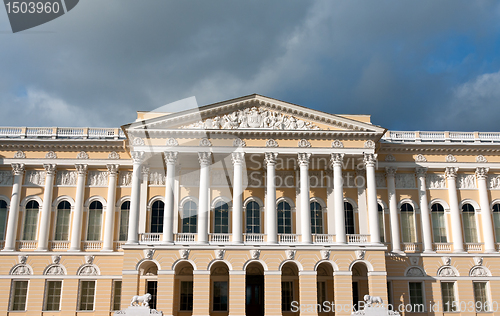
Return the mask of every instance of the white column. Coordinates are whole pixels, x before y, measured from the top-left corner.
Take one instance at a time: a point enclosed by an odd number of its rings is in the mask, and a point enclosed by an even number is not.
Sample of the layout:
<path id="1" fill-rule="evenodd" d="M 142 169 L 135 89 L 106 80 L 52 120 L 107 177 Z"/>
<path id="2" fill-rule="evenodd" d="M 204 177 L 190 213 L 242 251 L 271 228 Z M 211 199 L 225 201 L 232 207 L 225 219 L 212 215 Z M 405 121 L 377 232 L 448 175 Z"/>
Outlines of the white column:
<path id="1" fill-rule="evenodd" d="M 464 252 L 463 235 L 462 230 L 461 217 L 461 213 L 459 207 L 457 193 L 456 184 L 456 180 L 458 168 L 456 167 L 446 167 L 445 174 L 447 181 L 449 198 L 452 232 L 453 244 L 454 252 Z"/>
<path id="2" fill-rule="evenodd" d="M 177 152 L 164 152 L 164 159 L 166 164 L 167 172 L 166 170 L 165 189 L 165 210 L 164 214 L 163 237 L 163 243 L 173 243 L 174 241 L 173 229 L 174 221 L 174 203 L 175 175 L 175 171 L 178 154 Z"/>
<path id="3" fill-rule="evenodd" d="M 267 168 L 266 199 L 266 207 L 265 211 L 266 215 L 266 227 L 267 243 L 278 243 L 277 234 L 277 221 L 276 198 L 275 168 L 276 165 L 277 153 L 271 152 L 266 152 L 265 155 L 265 160 Z"/>
<path id="4" fill-rule="evenodd" d="M 430 214 L 428 205 L 428 201 L 426 191 L 426 176 L 427 168 L 420 167 L 416 168 L 416 172 L 418 185 L 420 207 L 421 213 L 422 231 L 422 235 L 424 250 L 424 252 L 433 252 L 432 233 Z"/>
<path id="5" fill-rule="evenodd" d="M 485 247 L 485 252 L 489 252 L 492 253 L 496 252 L 495 242 L 494 235 L 492 218 L 492 214 L 489 201 L 486 181 L 489 168 L 481 167 L 477 167 L 475 174 L 476 174 L 479 192 L 480 203 L 483 235 Z"/>
<path id="6" fill-rule="evenodd" d="M 336 242 L 339 243 L 346 243 L 345 213 L 344 206 L 343 186 L 342 169 L 342 165 L 344 154 L 337 153 L 333 153 L 331 156 L 331 162 L 333 167 L 334 189 L 334 198 L 335 220 Z"/>
<path id="7" fill-rule="evenodd" d="M 209 192 L 210 169 L 211 159 L 211 152 L 199 152 L 198 154 L 200 166 L 200 177 L 198 219 L 198 243 L 208 243 L 209 210 L 210 209 Z"/>
<path id="8" fill-rule="evenodd" d="M 23 175 L 25 170 L 24 164 L 19 164 L 15 163 L 17 164 L 12 164 L 12 170 L 14 177 L 11 199 L 5 238 L 5 245 L 3 251 L 15 251 L 15 246 L 17 234 L 18 218 L 19 215 L 20 197 L 21 192 Z"/>
<path id="9" fill-rule="evenodd" d="M 44 195 L 40 219 L 40 229 L 39 234 L 37 251 L 48 251 L 48 240 L 50 229 L 50 221 L 52 209 L 52 199 L 53 191 L 54 177 L 56 170 L 56 164 L 43 164 L 46 171 Z"/>
<path id="10" fill-rule="evenodd" d="M 140 204 L 141 192 L 140 188 L 141 184 L 142 170 L 141 165 L 145 157 L 145 152 L 133 151 L 131 154 L 133 161 L 132 185 L 131 192 L 131 199 L 129 217 L 128 237 L 127 244 L 137 244 L 139 240 L 138 235 Z"/>
<path id="11" fill-rule="evenodd" d="M 311 224 L 310 197 L 309 169 L 309 161 L 311 154 L 305 153 L 299 153 L 298 157 L 300 172 L 300 194 L 301 216 L 300 215 L 301 223 L 301 243 L 312 243 Z"/>
<path id="12" fill-rule="evenodd" d="M 368 211 L 370 234 L 370 239 L 371 243 L 380 243 L 380 224 L 378 216 L 378 206 L 376 188 L 375 169 L 376 159 L 377 155 L 373 154 L 364 154 L 364 162 L 366 167 L 367 189 L 367 199 Z"/>
<path id="13" fill-rule="evenodd" d="M 108 174 L 108 186 L 107 203 L 105 217 L 104 238 L 102 251 L 113 251 L 114 249 L 113 245 L 114 237 L 114 218 L 116 198 L 116 192 L 117 176 L 119 165 L 115 164 L 107 164 Z"/>
<path id="14" fill-rule="evenodd" d="M 84 194 L 87 169 L 87 165 L 77 164 L 75 167 L 77 171 L 77 183 L 75 201 L 75 205 L 73 214 L 73 218 L 71 232 L 70 251 L 81 251 L 82 220 L 83 214 Z"/>
<path id="15" fill-rule="evenodd" d="M 233 152 L 232 155 L 233 170 L 234 174 L 233 181 L 233 198 L 232 221 L 232 243 L 243 243 L 243 234 L 242 230 L 243 222 L 242 218 L 243 208 L 243 193 L 242 168 L 244 160 L 244 152 Z"/>
<path id="16" fill-rule="evenodd" d="M 401 252 L 401 245 L 400 228 L 398 211 L 397 204 L 395 185 L 395 176 L 397 168 L 393 167 L 386 167 L 386 175 L 388 192 L 388 196 L 390 217 L 391 240 L 392 244 L 392 252 Z"/>

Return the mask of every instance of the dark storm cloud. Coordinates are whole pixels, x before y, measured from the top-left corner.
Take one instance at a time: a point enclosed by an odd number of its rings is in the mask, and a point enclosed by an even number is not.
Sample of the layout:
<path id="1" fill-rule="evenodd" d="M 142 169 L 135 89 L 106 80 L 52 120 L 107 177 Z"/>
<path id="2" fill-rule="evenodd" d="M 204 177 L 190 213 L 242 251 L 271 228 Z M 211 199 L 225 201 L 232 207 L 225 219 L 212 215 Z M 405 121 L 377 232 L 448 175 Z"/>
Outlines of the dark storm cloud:
<path id="1" fill-rule="evenodd" d="M 489 74 L 494 77 L 500 68 L 499 27 L 500 11 L 497 2 L 435 1 L 412 2 L 393 1 L 178 1 L 87 0 L 82 2 L 71 12 L 30 32 L 14 34 L 0 33 L 0 109 L 3 115 L 1 125 L 42 126 L 119 126 L 135 119 L 135 110 L 152 110 L 167 103 L 195 95 L 200 105 L 253 93 L 257 93 L 333 113 L 373 114 L 373 123 L 392 129 L 408 129 L 497 130 L 496 124 L 490 119 L 487 124 L 457 125 L 474 101 L 474 111 L 493 110 L 499 102 L 499 80 L 490 79 L 489 83 L 479 88 L 482 76 Z M 0 30 L 9 30 L 5 12 L 0 12 Z M 488 98 L 479 97 L 478 92 L 489 94 Z"/>

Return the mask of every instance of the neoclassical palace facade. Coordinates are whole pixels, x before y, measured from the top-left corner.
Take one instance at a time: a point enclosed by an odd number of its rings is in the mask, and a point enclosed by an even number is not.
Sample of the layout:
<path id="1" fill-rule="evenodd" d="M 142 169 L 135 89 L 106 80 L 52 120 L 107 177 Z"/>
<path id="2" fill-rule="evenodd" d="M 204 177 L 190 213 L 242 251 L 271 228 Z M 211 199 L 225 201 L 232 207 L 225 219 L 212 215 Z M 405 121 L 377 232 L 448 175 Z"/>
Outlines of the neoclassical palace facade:
<path id="1" fill-rule="evenodd" d="M 0 264 L 0 315 L 107 315 L 128 306 L 133 295 L 152 294 L 150 305 L 165 315 L 221 316 L 262 315 L 350 315 L 365 295 L 379 296 L 404 314 L 460 312 L 466 314 L 497 312 L 500 299 L 500 133 L 389 131 L 371 123 L 369 115 L 334 115 L 258 95 L 252 95 L 175 113 L 139 112 L 137 120 L 118 129 L 0 127 Z"/>

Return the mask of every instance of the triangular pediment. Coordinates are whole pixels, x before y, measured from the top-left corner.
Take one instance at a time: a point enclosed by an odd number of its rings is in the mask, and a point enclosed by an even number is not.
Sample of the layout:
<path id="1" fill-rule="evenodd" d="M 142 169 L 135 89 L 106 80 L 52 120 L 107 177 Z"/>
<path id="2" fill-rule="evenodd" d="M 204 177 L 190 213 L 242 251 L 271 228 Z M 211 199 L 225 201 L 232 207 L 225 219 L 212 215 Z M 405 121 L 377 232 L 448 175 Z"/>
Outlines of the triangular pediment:
<path id="1" fill-rule="evenodd" d="M 325 131 L 366 132 L 383 133 L 385 129 L 375 125 L 343 116 L 326 113 L 290 103 L 254 94 L 239 98 L 204 106 L 194 109 L 178 112 L 144 120 L 124 126 L 128 131 L 145 129 L 152 130 L 243 130 L 287 130 L 292 131 L 296 130 Z"/>

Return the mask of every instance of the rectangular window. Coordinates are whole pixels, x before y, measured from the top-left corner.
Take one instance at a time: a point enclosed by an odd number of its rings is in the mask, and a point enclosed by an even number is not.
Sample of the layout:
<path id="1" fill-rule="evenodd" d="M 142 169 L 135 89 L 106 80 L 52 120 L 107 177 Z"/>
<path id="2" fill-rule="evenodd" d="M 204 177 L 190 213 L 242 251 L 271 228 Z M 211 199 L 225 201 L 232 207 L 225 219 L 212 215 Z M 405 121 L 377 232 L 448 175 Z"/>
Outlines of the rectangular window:
<path id="1" fill-rule="evenodd" d="M 282 311 L 291 311 L 291 306 L 293 299 L 293 281 L 285 281 L 283 282 L 282 283 Z"/>
<path id="2" fill-rule="evenodd" d="M 379 218 L 380 236 L 380 240 L 381 242 L 385 242 L 385 226 L 384 219 L 385 215 L 383 211 L 379 211 Z"/>
<path id="3" fill-rule="evenodd" d="M 477 243 L 478 239 L 476 225 L 475 213 L 473 212 L 462 212 L 464 231 L 464 238 L 466 243 Z"/>
<path id="4" fill-rule="evenodd" d="M 101 229 L 102 215 L 102 211 L 99 209 L 89 209 L 87 238 L 88 241 L 99 241 L 101 237 Z"/>
<path id="5" fill-rule="evenodd" d="M 181 281 L 180 284 L 180 310 L 183 311 L 192 311 L 193 309 L 193 281 Z"/>
<path id="6" fill-rule="evenodd" d="M 118 280 L 115 280 L 113 283 L 113 297 L 112 310 L 116 311 L 121 309 L 121 297 L 122 285 L 122 281 Z"/>
<path id="7" fill-rule="evenodd" d="M 410 304 L 412 308 L 412 312 L 424 312 L 425 310 L 424 300 L 423 293 L 422 285 L 424 285 L 420 282 L 411 282 L 410 281 L 409 286 Z"/>
<path id="8" fill-rule="evenodd" d="M 26 309 L 27 294 L 28 286 L 28 281 L 12 281 L 11 298 L 11 305 L 10 309 L 13 311 L 25 311 Z"/>
<path id="9" fill-rule="evenodd" d="M 435 211 L 431 213 L 432 223 L 434 242 L 437 243 L 447 243 L 446 227 L 445 223 L 444 212 L 441 212 Z"/>
<path id="10" fill-rule="evenodd" d="M 415 227 L 414 212 L 404 211 L 406 212 L 401 212 L 401 216 L 402 236 L 402 241 L 406 243 L 412 243 L 416 242 L 415 229 Z"/>
<path id="11" fill-rule="evenodd" d="M 127 241 L 128 233 L 129 214 L 129 210 L 121 210 L 120 217 L 120 226 L 119 237 L 119 241 Z"/>
<path id="12" fill-rule="evenodd" d="M 476 312 L 486 312 L 490 311 L 487 292 L 487 282 L 474 282 L 473 285 L 474 290 L 475 304 Z"/>
<path id="13" fill-rule="evenodd" d="M 8 210 L 7 209 L 7 204 L 5 201 L 1 200 L 0 201 L 0 240 L 5 240 L 5 231 L 6 227 Z"/>
<path id="14" fill-rule="evenodd" d="M 71 210 L 69 209 L 58 209 L 57 212 L 56 225 L 56 229 L 54 239 L 59 241 L 62 240 L 69 240 L 69 227 Z"/>
<path id="15" fill-rule="evenodd" d="M 327 301 L 326 284 L 326 282 L 324 281 L 319 281 L 321 282 L 317 282 L 317 304 L 323 305 L 323 302 Z"/>
<path id="16" fill-rule="evenodd" d="M 216 281 L 212 284 L 214 284 L 213 299 L 213 311 L 227 311 L 228 309 L 228 282 L 224 281 Z"/>
<path id="17" fill-rule="evenodd" d="M 443 305 L 443 311 L 446 312 L 456 311 L 455 293 L 454 286 L 454 282 L 441 282 L 442 299 Z"/>
<path id="18" fill-rule="evenodd" d="M 79 309 L 77 310 L 84 311 L 90 311 L 94 310 L 94 306 L 95 286 L 95 281 L 80 281 L 79 303 Z"/>
<path id="19" fill-rule="evenodd" d="M 25 219 L 24 223 L 23 240 L 36 240 L 37 225 L 38 217 L 38 209 L 26 209 Z"/>
<path id="20" fill-rule="evenodd" d="M 44 311 L 59 311 L 60 309 L 61 293 L 62 285 L 62 281 L 47 281 L 46 283 L 46 287 Z"/>

